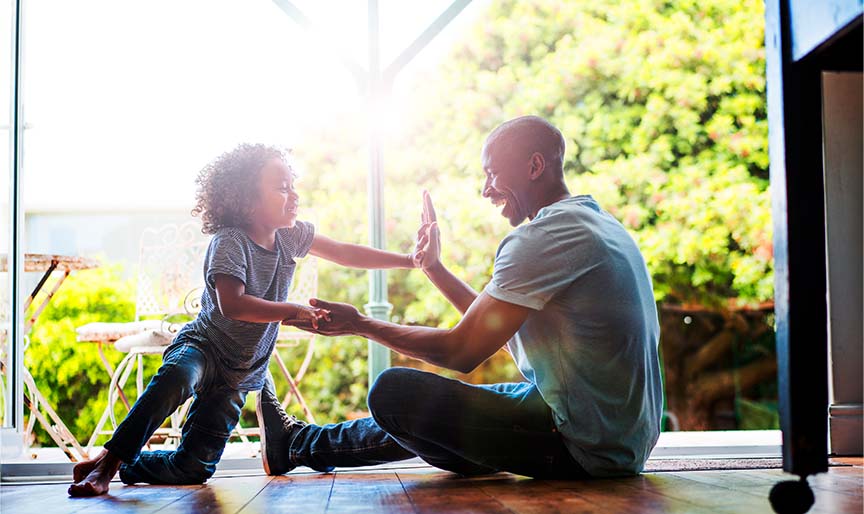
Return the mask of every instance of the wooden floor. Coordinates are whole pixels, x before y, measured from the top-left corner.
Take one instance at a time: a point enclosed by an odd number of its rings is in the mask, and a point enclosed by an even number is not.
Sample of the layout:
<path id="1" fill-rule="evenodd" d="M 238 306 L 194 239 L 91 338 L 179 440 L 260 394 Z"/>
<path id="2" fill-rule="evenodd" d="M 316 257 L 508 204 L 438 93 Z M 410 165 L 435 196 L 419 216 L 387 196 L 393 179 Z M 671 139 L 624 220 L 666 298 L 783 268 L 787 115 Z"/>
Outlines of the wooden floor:
<path id="1" fill-rule="evenodd" d="M 110 494 L 95 498 L 67 498 L 67 484 L 0 485 L 0 510 L 3 514 L 120 513 L 177 513 L 196 512 L 231 513 L 412 513 L 604 513 L 740 513 L 757 514 L 773 512 L 767 499 L 771 487 L 780 480 L 796 478 L 777 470 L 700 471 L 647 473 L 634 478 L 581 481 L 539 481 L 502 473 L 486 477 L 465 479 L 427 467 L 413 465 L 331 473 L 295 473 L 275 478 L 262 475 L 217 477 L 200 486 L 124 486 L 118 482 L 112 483 Z M 841 460 L 845 466 L 831 467 L 828 473 L 808 478 L 817 499 L 810 512 L 827 514 L 862 513 L 863 459 Z"/>

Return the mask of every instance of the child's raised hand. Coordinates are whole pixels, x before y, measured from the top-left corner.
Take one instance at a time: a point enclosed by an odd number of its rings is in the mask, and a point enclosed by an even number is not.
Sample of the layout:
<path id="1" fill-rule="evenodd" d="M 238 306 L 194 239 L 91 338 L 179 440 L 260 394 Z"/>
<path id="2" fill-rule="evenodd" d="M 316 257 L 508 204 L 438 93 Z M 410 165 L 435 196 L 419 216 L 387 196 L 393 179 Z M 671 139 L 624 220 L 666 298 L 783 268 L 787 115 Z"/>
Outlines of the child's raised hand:
<path id="1" fill-rule="evenodd" d="M 297 306 L 298 307 L 297 311 L 293 317 L 284 319 L 281 324 L 290 325 L 294 325 L 296 321 L 300 324 L 310 323 L 314 329 L 319 328 L 319 320 L 330 321 L 330 311 L 322 308 L 315 307 Z"/>
<path id="2" fill-rule="evenodd" d="M 440 236 L 437 223 L 437 218 L 431 198 L 430 194 L 424 190 L 423 193 L 423 209 L 421 215 L 421 225 L 418 231 L 414 250 L 411 256 L 414 267 L 426 269 L 436 264 L 440 261 Z"/>

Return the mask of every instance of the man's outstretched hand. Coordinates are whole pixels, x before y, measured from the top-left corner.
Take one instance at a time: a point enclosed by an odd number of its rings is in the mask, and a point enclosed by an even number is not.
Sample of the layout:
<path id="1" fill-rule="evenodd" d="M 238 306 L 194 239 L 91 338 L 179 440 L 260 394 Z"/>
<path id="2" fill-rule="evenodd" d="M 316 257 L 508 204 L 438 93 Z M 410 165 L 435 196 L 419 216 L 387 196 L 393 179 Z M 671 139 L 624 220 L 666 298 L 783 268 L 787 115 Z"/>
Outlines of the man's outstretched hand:
<path id="1" fill-rule="evenodd" d="M 297 306 L 300 307 L 294 317 L 283 320 L 283 324 L 289 324 L 293 325 L 297 322 L 310 323 L 313 328 L 317 329 L 320 322 L 329 321 L 329 312 L 328 310 L 316 307 Z"/>
<path id="2" fill-rule="evenodd" d="M 415 267 L 424 269 L 428 269 L 436 265 L 440 262 L 440 236 L 437 222 L 437 218 L 430 194 L 424 190 L 423 193 L 423 209 L 421 215 L 421 224 L 418 230 L 414 252 L 412 254 L 412 261 Z"/>
<path id="3" fill-rule="evenodd" d="M 329 302 L 315 298 L 310 299 L 310 305 L 315 308 L 327 311 L 328 315 L 326 320 L 319 319 L 315 327 L 310 320 L 300 320 L 296 319 L 284 320 L 281 324 L 294 326 L 306 331 L 327 336 L 350 335 L 356 334 L 358 329 L 357 323 L 364 317 L 353 305 L 335 302 Z"/>

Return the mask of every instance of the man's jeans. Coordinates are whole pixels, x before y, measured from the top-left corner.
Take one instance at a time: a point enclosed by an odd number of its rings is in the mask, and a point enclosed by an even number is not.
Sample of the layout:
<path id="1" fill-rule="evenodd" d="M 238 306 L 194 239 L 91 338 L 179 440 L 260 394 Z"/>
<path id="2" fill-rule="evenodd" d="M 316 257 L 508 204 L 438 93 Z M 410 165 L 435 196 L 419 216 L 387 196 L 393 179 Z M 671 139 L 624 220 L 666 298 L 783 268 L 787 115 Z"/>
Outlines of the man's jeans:
<path id="1" fill-rule="evenodd" d="M 324 471 L 336 466 L 361 466 L 407 459 L 416 455 L 433 466 L 465 475 L 485 474 L 503 471 L 539 478 L 575 478 L 589 476 L 570 455 L 554 425 L 551 411 L 534 385 L 529 383 L 512 383 L 476 386 L 430 373 L 407 368 L 391 368 L 381 374 L 370 391 L 368 401 L 372 417 L 326 426 L 308 425 L 297 431 L 289 447 L 289 462 Z"/>
<path id="2" fill-rule="evenodd" d="M 165 352 L 162 365 L 141 396 L 135 403 L 124 421 L 117 427 L 112 438 L 105 444 L 105 448 L 124 462 L 120 469 L 120 480 L 127 484 L 142 482 L 154 484 L 200 484 L 212 476 L 230 435 L 239 418 L 247 394 L 226 386 L 202 350 L 181 334 Z M 140 452 L 150 437 L 169 415 L 194 394 L 195 398 L 183 426 L 181 441 L 176 451 Z"/>

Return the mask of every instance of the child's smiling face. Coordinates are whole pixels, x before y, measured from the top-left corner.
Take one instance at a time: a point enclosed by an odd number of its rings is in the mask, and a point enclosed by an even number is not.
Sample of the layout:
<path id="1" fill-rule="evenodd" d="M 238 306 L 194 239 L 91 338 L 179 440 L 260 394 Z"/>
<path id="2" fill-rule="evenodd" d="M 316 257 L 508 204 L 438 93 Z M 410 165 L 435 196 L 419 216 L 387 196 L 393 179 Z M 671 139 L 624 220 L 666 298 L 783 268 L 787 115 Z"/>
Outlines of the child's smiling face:
<path id="1" fill-rule="evenodd" d="M 297 211 L 299 203 L 299 197 L 294 188 L 295 177 L 293 171 L 282 159 L 274 158 L 266 162 L 259 174 L 258 197 L 252 216 L 252 223 L 264 228 L 275 230 L 279 228 L 293 227 L 297 218 Z"/>

